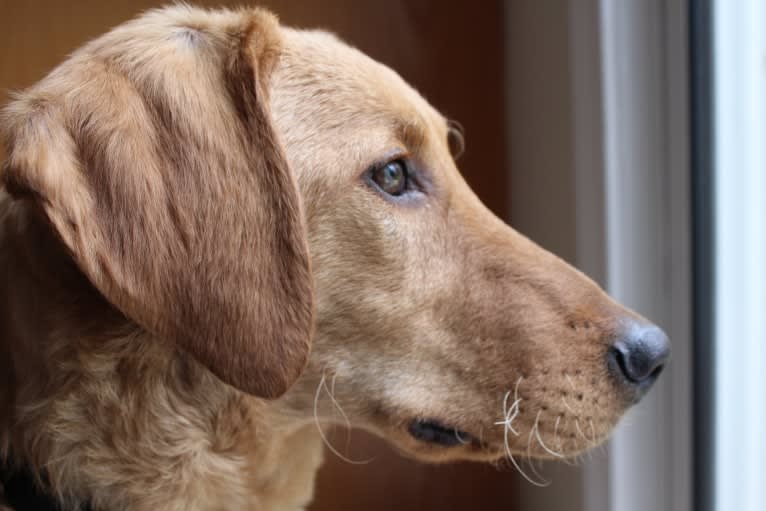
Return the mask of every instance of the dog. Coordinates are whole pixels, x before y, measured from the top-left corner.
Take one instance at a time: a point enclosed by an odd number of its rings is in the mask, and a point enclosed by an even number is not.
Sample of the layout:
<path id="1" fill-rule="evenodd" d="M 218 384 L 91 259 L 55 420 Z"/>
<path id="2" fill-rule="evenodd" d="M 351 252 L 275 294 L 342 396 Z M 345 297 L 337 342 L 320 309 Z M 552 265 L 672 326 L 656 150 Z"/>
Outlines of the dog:
<path id="1" fill-rule="evenodd" d="M 571 457 L 603 441 L 626 409 L 644 395 L 668 361 L 669 342 L 662 330 L 613 301 L 587 277 L 507 226 L 486 209 L 460 176 L 455 163 L 464 135 L 392 71 L 327 33 L 286 28 L 264 9 L 203 11 L 186 5 L 150 11 L 82 47 L 38 84 L 16 96 L 3 112 L 2 126 L 7 158 L 0 172 L 0 452 L 9 470 L 28 470 L 43 493 L 65 509 L 197 510 L 218 509 L 299 510 L 309 505 L 323 450 L 323 424 L 345 422 L 384 437 L 405 454 L 427 462 Z"/>

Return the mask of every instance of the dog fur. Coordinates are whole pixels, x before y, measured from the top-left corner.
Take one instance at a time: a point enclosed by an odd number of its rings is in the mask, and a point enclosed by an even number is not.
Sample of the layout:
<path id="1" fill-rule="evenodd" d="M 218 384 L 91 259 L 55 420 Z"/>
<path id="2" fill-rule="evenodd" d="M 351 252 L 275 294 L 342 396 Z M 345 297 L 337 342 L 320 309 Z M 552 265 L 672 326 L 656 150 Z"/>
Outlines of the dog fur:
<path id="1" fill-rule="evenodd" d="M 462 136 L 399 76 L 327 33 L 282 28 L 272 14 L 258 9 L 208 11 L 178 6 L 149 12 L 84 46 L 53 72 L 6 107 L 1 121 L 8 155 L 0 176 L 7 192 L 0 191 L 0 457 L 33 468 L 42 486 L 70 509 L 86 501 L 96 510 L 305 509 L 312 497 L 314 476 L 322 460 L 321 424 L 345 421 L 383 436 L 408 455 L 427 461 L 466 459 L 492 461 L 515 454 L 537 457 L 571 456 L 604 440 L 632 399 L 610 376 L 604 361 L 607 349 L 626 321 L 643 321 L 611 300 L 586 277 L 505 225 L 484 207 L 461 178 L 449 148 Z M 406 159 L 418 188 L 402 197 L 388 197 L 368 181 L 368 169 L 394 159 Z M 447 448 L 417 440 L 407 430 L 413 419 L 434 419 L 471 434 L 464 444 Z"/>

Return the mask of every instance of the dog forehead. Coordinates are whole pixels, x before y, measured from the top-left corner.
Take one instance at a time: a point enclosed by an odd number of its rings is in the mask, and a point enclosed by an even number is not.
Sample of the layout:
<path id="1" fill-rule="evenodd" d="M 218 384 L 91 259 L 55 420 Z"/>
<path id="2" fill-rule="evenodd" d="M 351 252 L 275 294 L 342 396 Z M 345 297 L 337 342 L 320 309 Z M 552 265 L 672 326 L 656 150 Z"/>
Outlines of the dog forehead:
<path id="1" fill-rule="evenodd" d="M 336 135 L 343 130 L 360 131 L 389 130 L 406 126 L 416 127 L 425 135 L 446 133 L 446 121 L 434 108 L 395 72 L 327 32 L 283 28 L 283 52 L 270 83 L 275 115 L 288 117 L 292 122 Z"/>

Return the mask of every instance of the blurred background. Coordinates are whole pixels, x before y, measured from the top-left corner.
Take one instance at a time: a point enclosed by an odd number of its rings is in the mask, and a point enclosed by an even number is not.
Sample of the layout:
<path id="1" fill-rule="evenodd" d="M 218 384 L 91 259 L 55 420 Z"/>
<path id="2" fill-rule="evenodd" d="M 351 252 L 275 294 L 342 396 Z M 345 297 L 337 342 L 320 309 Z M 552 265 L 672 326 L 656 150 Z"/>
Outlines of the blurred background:
<path id="1" fill-rule="evenodd" d="M 511 470 L 473 464 L 428 466 L 402 459 L 384 443 L 361 432 L 353 432 L 347 453 L 353 459 L 375 458 L 367 465 L 348 465 L 328 452 L 312 510 L 483 510 L 754 511 L 763 509 L 766 455 L 766 270 L 766 4 L 761 0 L 331 0 L 265 0 L 257 3 L 275 10 L 286 25 L 328 29 L 398 72 L 443 112 L 466 127 L 467 151 L 459 163 L 463 173 L 485 203 L 513 226 L 591 275 L 621 301 L 656 321 L 670 334 L 674 347 L 672 365 L 649 396 L 625 418 L 609 445 L 571 465 L 545 464 L 536 468 L 551 484 L 546 488 L 534 488 Z M 32 85 L 82 43 L 159 2 L 147 0 L 0 1 L 0 103 L 6 103 L 10 91 Z M 244 1 L 203 1 L 195 5 L 243 5 Z M 344 445 L 344 431 L 333 437 Z"/>

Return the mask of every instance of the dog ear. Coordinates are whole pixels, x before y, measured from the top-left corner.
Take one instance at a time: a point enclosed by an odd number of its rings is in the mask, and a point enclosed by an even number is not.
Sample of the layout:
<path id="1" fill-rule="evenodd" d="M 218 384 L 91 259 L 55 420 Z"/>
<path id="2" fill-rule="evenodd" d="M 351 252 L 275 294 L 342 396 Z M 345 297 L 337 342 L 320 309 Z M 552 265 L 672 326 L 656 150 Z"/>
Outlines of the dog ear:
<path id="1" fill-rule="evenodd" d="M 32 198 L 42 210 L 84 274 L 112 304 L 150 333 L 178 344 L 224 381 L 248 393 L 267 398 L 281 396 L 301 373 L 308 359 L 313 319 L 312 282 L 304 221 L 296 183 L 270 120 L 267 81 L 280 51 L 280 29 L 274 16 L 262 11 L 216 13 L 215 17 L 182 6 L 168 11 L 155 11 L 110 33 L 84 47 L 38 85 L 15 100 L 5 111 L 7 159 L 0 177 L 12 195 Z"/>

